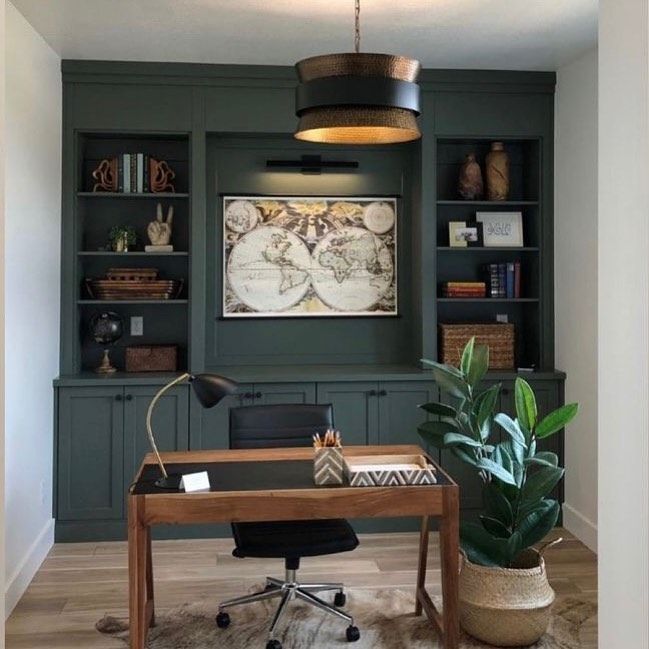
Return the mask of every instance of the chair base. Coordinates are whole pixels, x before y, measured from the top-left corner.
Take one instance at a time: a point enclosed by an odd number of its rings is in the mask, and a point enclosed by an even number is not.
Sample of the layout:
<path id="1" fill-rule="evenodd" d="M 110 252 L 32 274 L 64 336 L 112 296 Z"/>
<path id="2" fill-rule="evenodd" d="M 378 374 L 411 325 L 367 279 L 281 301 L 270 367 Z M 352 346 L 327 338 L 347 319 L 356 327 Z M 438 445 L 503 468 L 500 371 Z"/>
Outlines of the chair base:
<path id="1" fill-rule="evenodd" d="M 314 594 L 327 591 L 336 591 L 336 598 L 344 600 L 344 585 L 340 583 L 300 583 L 296 581 L 296 570 L 287 569 L 284 581 L 268 576 L 266 588 L 260 592 L 220 602 L 218 609 L 217 625 L 221 627 L 229 625 L 229 616 L 224 613 L 225 609 L 240 605 L 276 598 L 280 598 L 280 602 L 271 622 L 269 630 L 269 645 L 277 646 L 274 636 L 277 628 L 292 599 L 298 599 L 336 617 L 348 622 L 347 639 L 351 641 L 357 640 L 360 636 L 358 630 L 353 624 L 353 618 L 345 613 L 335 606 L 328 603 Z"/>

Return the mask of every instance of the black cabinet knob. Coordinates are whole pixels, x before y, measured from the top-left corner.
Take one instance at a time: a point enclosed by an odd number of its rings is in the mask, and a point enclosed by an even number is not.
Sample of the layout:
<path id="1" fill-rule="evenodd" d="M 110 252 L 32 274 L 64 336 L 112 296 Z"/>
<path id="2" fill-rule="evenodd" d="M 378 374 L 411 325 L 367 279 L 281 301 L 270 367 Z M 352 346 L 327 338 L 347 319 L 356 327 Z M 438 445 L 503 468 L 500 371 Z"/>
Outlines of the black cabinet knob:
<path id="1" fill-rule="evenodd" d="M 387 396 L 387 391 L 385 390 L 380 390 L 378 394 L 380 397 L 384 397 Z"/>
<path id="2" fill-rule="evenodd" d="M 254 396 L 258 399 L 262 397 L 262 393 L 258 391 L 259 392 L 256 392 Z"/>
<path id="3" fill-rule="evenodd" d="M 375 390 L 370 390 L 368 393 L 369 396 L 377 396 L 377 391 Z"/>
<path id="4" fill-rule="evenodd" d="M 115 394 L 115 400 L 118 401 L 122 401 L 122 396 L 121 394 L 117 394 L 116 396 Z"/>
<path id="5" fill-rule="evenodd" d="M 131 394 L 127 394 L 125 398 L 127 401 L 131 401 L 133 399 L 133 395 Z"/>

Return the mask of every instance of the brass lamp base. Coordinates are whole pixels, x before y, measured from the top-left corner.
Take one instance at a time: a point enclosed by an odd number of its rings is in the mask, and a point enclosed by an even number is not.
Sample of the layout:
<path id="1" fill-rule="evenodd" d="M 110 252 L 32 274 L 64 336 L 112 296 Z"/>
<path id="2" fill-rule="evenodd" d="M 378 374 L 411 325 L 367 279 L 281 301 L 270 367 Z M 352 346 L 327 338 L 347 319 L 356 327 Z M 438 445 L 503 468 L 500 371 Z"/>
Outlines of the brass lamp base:
<path id="1" fill-rule="evenodd" d="M 111 362 L 109 357 L 109 353 L 108 349 L 105 349 L 103 355 L 102 361 L 100 365 L 96 369 L 95 367 L 95 372 L 99 374 L 111 374 L 116 372 L 117 368 L 113 366 Z"/>

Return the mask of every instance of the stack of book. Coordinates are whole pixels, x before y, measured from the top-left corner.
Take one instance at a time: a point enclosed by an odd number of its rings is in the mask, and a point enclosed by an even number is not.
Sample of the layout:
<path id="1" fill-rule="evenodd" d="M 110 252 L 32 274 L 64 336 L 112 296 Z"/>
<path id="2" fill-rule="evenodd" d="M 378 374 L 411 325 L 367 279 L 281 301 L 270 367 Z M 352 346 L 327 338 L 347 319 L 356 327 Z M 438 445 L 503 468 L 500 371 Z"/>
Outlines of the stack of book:
<path id="1" fill-rule="evenodd" d="M 521 270 L 520 261 L 513 262 L 493 263 L 485 265 L 484 269 L 486 280 L 487 292 L 487 296 L 493 298 L 508 298 L 512 299 L 521 297 Z"/>
<path id="2" fill-rule="evenodd" d="M 459 281 L 451 281 L 442 284 L 442 293 L 443 297 L 454 298 L 485 298 L 487 287 L 485 282 Z"/>
<path id="3" fill-rule="evenodd" d="M 117 156 L 118 180 L 118 192 L 127 193 L 146 193 L 150 191 L 149 172 L 149 155 L 142 153 L 125 153 Z"/>

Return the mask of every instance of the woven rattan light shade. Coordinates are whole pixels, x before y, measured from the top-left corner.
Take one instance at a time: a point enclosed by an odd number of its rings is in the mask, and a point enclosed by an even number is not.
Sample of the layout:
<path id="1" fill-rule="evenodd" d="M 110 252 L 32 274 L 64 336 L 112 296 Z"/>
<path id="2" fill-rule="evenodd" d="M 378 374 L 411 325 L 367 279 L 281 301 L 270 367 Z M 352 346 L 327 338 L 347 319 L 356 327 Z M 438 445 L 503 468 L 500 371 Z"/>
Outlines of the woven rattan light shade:
<path id="1" fill-rule="evenodd" d="M 399 56 L 369 53 L 345 53 L 311 57 L 295 64 L 301 85 L 297 89 L 297 104 L 296 113 L 300 119 L 295 135 L 297 139 L 322 143 L 347 144 L 380 144 L 405 142 L 417 139 L 421 136 L 417 123 L 419 92 L 416 83 L 420 68 L 418 61 Z"/>

